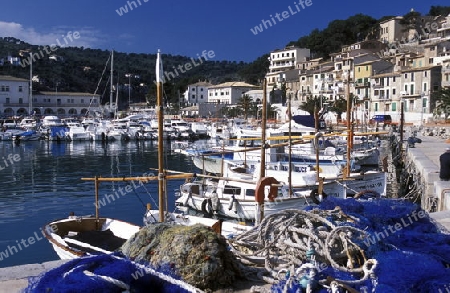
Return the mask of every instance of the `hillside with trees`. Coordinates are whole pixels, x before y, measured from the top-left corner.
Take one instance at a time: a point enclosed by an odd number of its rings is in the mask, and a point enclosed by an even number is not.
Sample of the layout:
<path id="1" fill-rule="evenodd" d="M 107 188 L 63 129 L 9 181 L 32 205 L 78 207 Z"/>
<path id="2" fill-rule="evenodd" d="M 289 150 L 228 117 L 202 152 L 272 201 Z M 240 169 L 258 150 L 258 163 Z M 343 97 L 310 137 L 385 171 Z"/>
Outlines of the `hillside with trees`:
<path id="1" fill-rule="evenodd" d="M 53 54 L 59 56 L 57 60 L 50 60 L 43 47 L 26 43 L 13 37 L 2 37 L 0 41 L 0 59 L 9 56 L 19 56 L 20 51 L 30 50 L 34 53 L 44 52 L 42 58 L 37 58 L 33 65 L 33 76 L 39 77 L 39 82 L 33 82 L 33 89 L 43 91 L 94 92 L 101 95 L 102 103 L 109 102 L 109 67 L 108 63 L 111 51 L 78 47 L 70 47 L 58 48 Z M 166 101 L 174 103 L 179 101 L 180 95 L 184 92 L 188 85 L 200 81 L 208 81 L 214 84 L 230 81 L 244 81 L 251 84 L 260 85 L 269 67 L 268 52 L 251 63 L 211 60 L 203 62 L 200 66 L 194 66 L 189 70 L 170 80 L 166 80 L 165 87 L 165 93 Z M 357 14 L 344 20 L 333 20 L 323 30 L 315 29 L 309 34 L 287 44 L 310 49 L 313 58 L 322 57 L 328 60 L 329 54 L 340 51 L 342 46 L 351 44 L 366 39 L 377 39 L 379 23 L 392 16 L 385 16 L 377 20 L 370 16 L 362 14 Z M 128 83 L 130 82 L 132 91 L 131 102 L 148 102 L 153 103 L 156 90 L 154 86 L 156 54 L 143 54 L 114 52 L 114 83 L 118 85 L 119 101 L 124 101 L 120 106 L 125 107 L 128 102 Z M 178 67 L 192 62 L 191 58 L 178 55 L 162 54 L 165 71 L 171 71 Z M 7 63 L 0 67 L 0 75 L 9 75 L 29 79 L 29 66 L 14 66 Z M 450 6 L 431 6 L 427 15 L 448 15 L 450 11 Z M 415 21 L 422 13 L 410 11 L 404 15 L 406 21 Z M 127 78 L 127 74 L 131 74 L 131 78 Z"/>

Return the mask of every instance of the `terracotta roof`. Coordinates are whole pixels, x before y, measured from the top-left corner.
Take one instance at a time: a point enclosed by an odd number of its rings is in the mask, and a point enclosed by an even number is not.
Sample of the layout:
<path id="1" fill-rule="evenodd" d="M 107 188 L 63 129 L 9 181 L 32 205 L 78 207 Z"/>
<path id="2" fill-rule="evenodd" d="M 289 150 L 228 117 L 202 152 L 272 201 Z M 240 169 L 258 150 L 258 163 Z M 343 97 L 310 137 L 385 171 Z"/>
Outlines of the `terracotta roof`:
<path id="1" fill-rule="evenodd" d="M 249 87 L 260 88 L 257 86 L 253 85 L 243 82 L 237 81 L 239 82 L 227 82 L 220 84 L 211 86 L 208 88 L 218 88 L 235 87 Z"/>

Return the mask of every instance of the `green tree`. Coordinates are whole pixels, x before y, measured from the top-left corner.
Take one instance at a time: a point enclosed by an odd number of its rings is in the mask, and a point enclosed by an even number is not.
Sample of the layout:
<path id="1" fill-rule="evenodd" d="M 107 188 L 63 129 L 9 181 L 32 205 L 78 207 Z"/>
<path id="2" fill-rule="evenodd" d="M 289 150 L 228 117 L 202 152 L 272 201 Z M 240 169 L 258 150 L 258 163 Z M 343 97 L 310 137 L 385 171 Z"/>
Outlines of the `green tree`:
<path id="1" fill-rule="evenodd" d="M 252 102 L 253 104 L 252 98 L 248 95 L 243 95 L 238 101 L 238 105 L 239 109 L 243 112 L 244 116 L 244 120 L 248 118 L 248 115 L 252 107 Z"/>
<path id="2" fill-rule="evenodd" d="M 299 108 L 300 109 L 307 112 L 311 115 L 314 115 L 314 110 L 320 110 L 320 101 L 321 103 L 320 97 L 316 97 L 310 96 L 308 98 L 307 96 L 306 102 L 300 105 Z"/>
<path id="3" fill-rule="evenodd" d="M 418 28 L 417 27 L 420 19 L 421 13 L 413 10 L 411 10 L 411 11 L 404 15 L 403 17 L 399 22 L 400 24 L 405 26 L 406 27 L 402 30 L 404 31 L 407 31 Z"/>
<path id="4" fill-rule="evenodd" d="M 435 116 L 441 116 L 443 113 L 446 120 L 450 115 L 450 88 L 441 88 L 440 90 L 432 93 L 432 98 L 434 102 L 436 105 L 434 112 Z"/>
<path id="5" fill-rule="evenodd" d="M 328 107 L 329 111 L 335 112 L 338 118 L 338 120 L 342 121 L 342 114 L 347 111 L 347 100 L 342 97 L 339 97 Z"/>
<path id="6" fill-rule="evenodd" d="M 446 15 L 450 14 L 450 6 L 443 6 L 437 5 L 439 6 L 431 6 L 431 7 L 428 14 L 432 16 L 438 16 L 442 15 L 443 16 L 448 16 Z"/>

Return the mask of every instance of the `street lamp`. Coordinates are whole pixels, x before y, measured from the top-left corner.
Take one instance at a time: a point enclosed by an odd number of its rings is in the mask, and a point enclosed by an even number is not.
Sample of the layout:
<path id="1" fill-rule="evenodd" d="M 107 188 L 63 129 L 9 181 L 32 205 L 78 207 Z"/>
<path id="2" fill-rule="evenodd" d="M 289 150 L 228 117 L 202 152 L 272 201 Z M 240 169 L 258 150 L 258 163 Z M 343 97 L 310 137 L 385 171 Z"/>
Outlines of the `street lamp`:
<path id="1" fill-rule="evenodd" d="M 138 76 L 134 75 L 134 77 L 132 73 L 128 73 L 124 75 L 127 77 L 128 77 L 129 81 L 128 86 L 128 106 L 130 109 L 131 101 L 131 77 L 136 78 L 138 78 Z"/>

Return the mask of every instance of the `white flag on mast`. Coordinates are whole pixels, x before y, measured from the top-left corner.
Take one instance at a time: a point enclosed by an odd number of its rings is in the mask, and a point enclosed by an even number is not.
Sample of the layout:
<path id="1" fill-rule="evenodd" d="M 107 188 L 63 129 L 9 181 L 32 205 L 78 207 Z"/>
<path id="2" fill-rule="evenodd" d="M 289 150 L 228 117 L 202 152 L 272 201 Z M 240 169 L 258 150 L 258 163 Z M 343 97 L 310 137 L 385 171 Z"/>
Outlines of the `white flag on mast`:
<path id="1" fill-rule="evenodd" d="M 160 54 L 160 50 L 158 49 L 157 55 L 156 66 L 156 82 L 159 83 L 164 81 L 163 76 L 163 67 L 161 58 Z"/>

